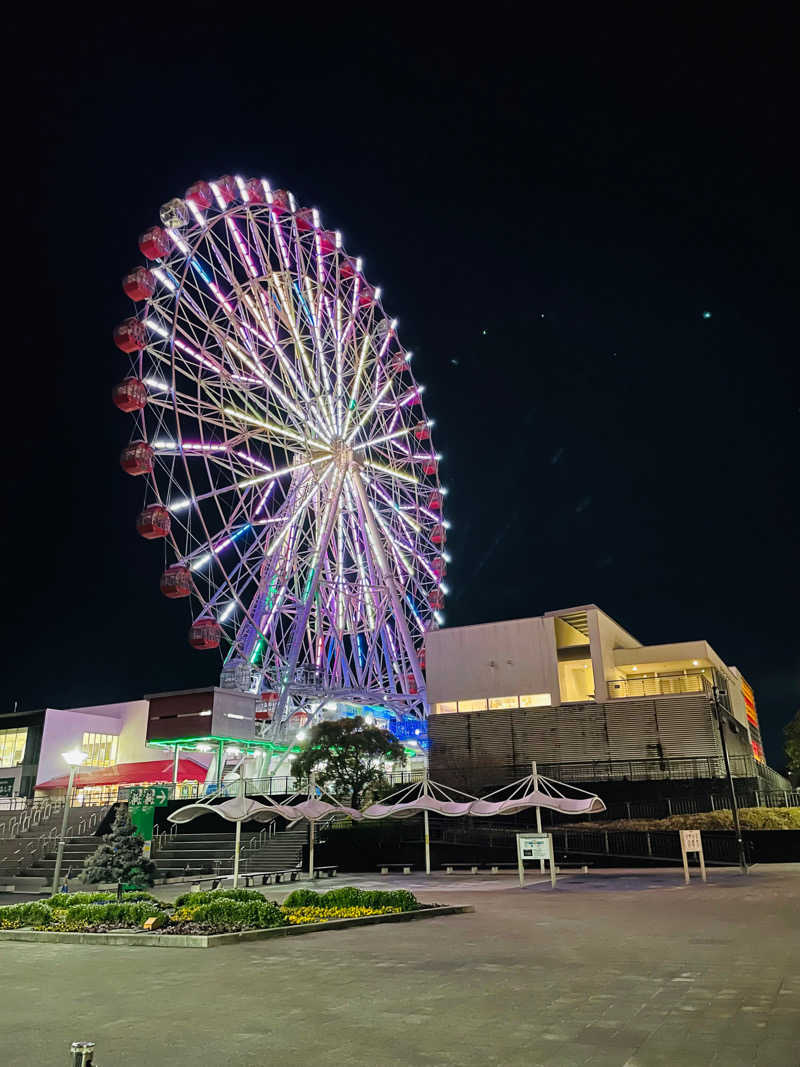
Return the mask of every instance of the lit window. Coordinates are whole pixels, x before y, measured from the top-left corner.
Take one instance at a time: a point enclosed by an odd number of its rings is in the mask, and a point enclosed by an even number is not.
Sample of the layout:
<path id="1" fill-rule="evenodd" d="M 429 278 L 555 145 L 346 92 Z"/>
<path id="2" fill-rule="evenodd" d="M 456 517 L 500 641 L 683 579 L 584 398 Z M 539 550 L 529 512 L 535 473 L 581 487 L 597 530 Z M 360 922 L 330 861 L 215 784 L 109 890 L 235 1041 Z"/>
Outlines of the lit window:
<path id="1" fill-rule="evenodd" d="M 0 767 L 12 767 L 22 763 L 26 746 L 27 734 L 27 727 L 19 727 L 0 730 Z"/>
<path id="2" fill-rule="evenodd" d="M 476 699 L 472 700 L 458 701 L 458 712 L 470 712 L 483 711 L 487 710 L 487 703 L 486 699 Z"/>
<path id="3" fill-rule="evenodd" d="M 489 710 L 499 710 L 517 708 L 519 705 L 519 698 L 516 695 L 510 696 L 489 698 L 488 704 Z"/>
<path id="4" fill-rule="evenodd" d="M 519 699 L 520 707 L 524 708 L 544 706 L 550 706 L 552 702 L 550 693 L 533 694 L 521 695 Z"/>
<path id="5" fill-rule="evenodd" d="M 83 766 L 107 767 L 115 764 L 117 759 L 118 736 L 91 732 L 83 733 L 82 750 L 87 753 L 87 757 Z"/>
<path id="6" fill-rule="evenodd" d="M 456 702 L 442 702 L 436 704 L 436 714 L 450 713 L 457 713 L 458 707 Z"/>

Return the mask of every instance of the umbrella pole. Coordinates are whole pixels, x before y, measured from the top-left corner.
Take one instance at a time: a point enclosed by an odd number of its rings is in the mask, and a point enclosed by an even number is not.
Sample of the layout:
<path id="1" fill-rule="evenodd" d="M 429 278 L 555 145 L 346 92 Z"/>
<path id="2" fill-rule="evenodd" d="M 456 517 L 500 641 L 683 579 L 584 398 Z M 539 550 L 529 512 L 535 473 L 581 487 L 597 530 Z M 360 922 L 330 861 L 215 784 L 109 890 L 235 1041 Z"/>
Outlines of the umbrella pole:
<path id="1" fill-rule="evenodd" d="M 313 880 L 314 872 L 314 849 L 315 821 L 310 819 L 309 826 L 309 879 Z M 315 797 L 315 773 L 312 771 L 309 777 L 309 798 Z"/>
<path id="2" fill-rule="evenodd" d="M 532 775 L 534 791 L 538 791 L 538 778 L 537 765 L 536 761 L 532 761 Z M 542 830 L 541 811 L 540 806 L 537 805 L 535 809 L 536 817 L 537 833 L 541 834 Z M 540 868 L 540 872 L 544 874 L 545 868 L 545 860 L 540 858 L 539 862 Z"/>
<path id="3" fill-rule="evenodd" d="M 235 839 L 234 865 L 233 876 L 233 889 L 238 888 L 240 851 L 241 824 L 241 820 L 236 820 Z"/>
<path id="4" fill-rule="evenodd" d="M 426 874 L 430 875 L 431 871 L 430 860 L 430 846 L 429 823 L 429 814 L 426 808 L 423 813 L 424 817 L 425 858 L 426 868 Z"/>

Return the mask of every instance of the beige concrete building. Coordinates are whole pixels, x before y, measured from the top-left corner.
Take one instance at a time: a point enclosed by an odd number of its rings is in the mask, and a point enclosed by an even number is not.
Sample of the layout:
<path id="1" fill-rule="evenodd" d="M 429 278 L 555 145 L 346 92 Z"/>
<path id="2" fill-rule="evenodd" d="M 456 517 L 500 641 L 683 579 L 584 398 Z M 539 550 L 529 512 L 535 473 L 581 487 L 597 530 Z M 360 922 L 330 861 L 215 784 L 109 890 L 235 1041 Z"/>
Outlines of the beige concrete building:
<path id="1" fill-rule="evenodd" d="M 594 604 L 547 612 L 539 617 L 439 630 L 426 637 L 426 670 L 432 767 L 447 753 L 452 762 L 469 739 L 470 761 L 480 759 L 516 765 L 532 758 L 553 763 L 679 760 L 705 758 L 721 762 L 722 755 L 716 707 L 729 726 L 728 748 L 748 775 L 754 763 L 765 766 L 753 692 L 737 668 L 726 664 L 705 639 L 646 646 Z"/>

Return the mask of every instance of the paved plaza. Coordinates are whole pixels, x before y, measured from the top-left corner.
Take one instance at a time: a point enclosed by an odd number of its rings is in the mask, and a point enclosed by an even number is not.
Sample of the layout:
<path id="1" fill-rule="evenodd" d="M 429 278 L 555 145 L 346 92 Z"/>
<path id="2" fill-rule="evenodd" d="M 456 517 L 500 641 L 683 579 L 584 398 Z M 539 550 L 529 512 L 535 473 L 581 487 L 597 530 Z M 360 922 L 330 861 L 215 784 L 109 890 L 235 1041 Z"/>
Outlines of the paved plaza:
<path id="1" fill-rule="evenodd" d="M 295 1064 L 406 1067 L 573 1065 L 583 1064 L 634 1067 L 694 1065 L 796 1067 L 800 1064 L 800 864 L 755 868 L 747 878 L 734 871 L 711 870 L 709 884 L 683 885 L 681 872 L 618 871 L 564 876 L 555 892 L 536 877 L 521 891 L 511 876 L 341 877 L 331 884 L 412 888 L 423 900 L 475 905 L 474 913 L 399 925 L 376 926 L 233 946 L 212 950 L 116 948 L 1 942 L 0 1046 L 6 1063 L 65 1064 L 70 1039 L 95 1039 L 98 1067 L 178 1067 L 203 1062 L 258 1067 Z"/>

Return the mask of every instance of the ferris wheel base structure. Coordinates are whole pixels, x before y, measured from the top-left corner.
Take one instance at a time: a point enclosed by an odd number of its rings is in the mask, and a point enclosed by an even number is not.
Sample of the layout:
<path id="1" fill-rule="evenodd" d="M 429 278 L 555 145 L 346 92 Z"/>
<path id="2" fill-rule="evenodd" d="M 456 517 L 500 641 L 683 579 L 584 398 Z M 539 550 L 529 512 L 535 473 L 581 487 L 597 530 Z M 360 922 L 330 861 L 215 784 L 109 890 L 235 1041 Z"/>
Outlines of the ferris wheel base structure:
<path id="1" fill-rule="evenodd" d="M 225 775 L 233 774 L 251 781 L 290 772 L 290 761 L 313 721 L 363 716 L 367 722 L 385 728 L 404 744 L 407 756 L 412 759 L 423 757 L 428 746 L 426 723 L 415 717 L 377 705 L 362 705 L 347 701 L 298 701 L 289 718 L 280 723 L 273 721 L 272 710 L 260 696 L 231 688 L 215 687 L 146 695 L 148 703 L 147 744 L 169 750 L 177 761 L 180 753 L 195 752 L 211 756 L 207 784 L 221 783 Z"/>

